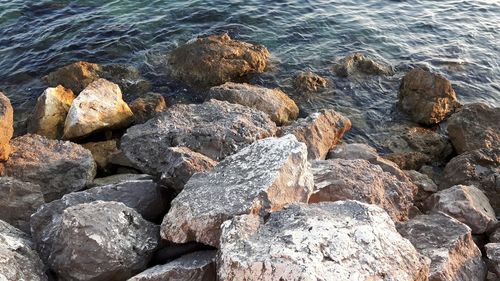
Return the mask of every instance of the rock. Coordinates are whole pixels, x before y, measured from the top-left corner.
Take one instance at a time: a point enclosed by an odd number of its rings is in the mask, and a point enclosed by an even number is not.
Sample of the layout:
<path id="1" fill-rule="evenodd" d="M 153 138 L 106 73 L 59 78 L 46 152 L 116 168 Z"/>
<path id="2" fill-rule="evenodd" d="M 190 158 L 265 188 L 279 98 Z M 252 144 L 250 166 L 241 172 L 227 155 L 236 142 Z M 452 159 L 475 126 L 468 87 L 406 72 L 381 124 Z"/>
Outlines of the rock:
<path id="1" fill-rule="evenodd" d="M 159 239 L 157 226 L 141 218 L 137 212 L 121 203 L 97 201 L 90 203 L 80 204 L 68 208 L 62 213 L 59 225 L 58 225 L 53 247 L 49 257 L 48 264 L 61 280 L 93 280 L 120 281 L 128 278 L 145 269 L 153 252 L 157 247 Z"/>
<path id="2" fill-rule="evenodd" d="M 439 123 L 455 111 L 460 105 L 457 100 L 456 95 L 449 80 L 443 76 L 418 68 L 414 68 L 403 77 L 399 90 L 398 101 L 399 107 L 410 116 L 413 121 L 425 125 L 431 125 Z"/>
<path id="3" fill-rule="evenodd" d="M 493 230 L 497 223 L 494 210 L 492 208 L 487 198 L 482 191 L 473 186 L 458 185 L 441 191 L 431 196 L 425 201 L 424 208 L 430 211 L 439 211 L 445 213 L 467 225 L 472 229 L 472 234 L 483 234 Z"/>
<path id="4" fill-rule="evenodd" d="M 149 82 L 142 77 L 139 71 L 136 67 L 130 65 L 122 64 L 111 64 L 102 66 L 99 72 L 99 77 L 110 81 L 114 83 L 118 84 L 123 93 L 125 101 L 131 101 L 136 98 L 142 96 L 147 93 L 151 90 L 151 86 Z"/>
<path id="5" fill-rule="evenodd" d="M 336 144 L 340 141 L 343 136 L 351 127 L 351 123 L 349 119 L 338 113 L 333 110 L 321 110 L 321 111 L 310 115 L 306 118 L 301 118 L 289 126 L 283 127 L 279 135 L 294 134 L 298 140 L 306 144 L 308 148 L 308 158 L 311 160 L 325 159 L 326 156 L 329 150 L 334 148 Z"/>
<path id="6" fill-rule="evenodd" d="M 193 104 L 187 105 L 179 104 L 172 107 L 163 113 L 143 124 L 134 126 L 128 129 L 121 141 L 121 149 L 134 165 L 141 167 L 146 167 L 159 160 L 157 155 L 163 155 L 166 150 L 173 146 L 184 146 L 194 151 L 205 155 L 215 160 L 219 160 L 238 151 L 256 140 L 274 135 L 276 131 L 276 125 L 263 112 L 243 106 L 215 100 L 211 100 L 202 104 Z"/>
<path id="7" fill-rule="evenodd" d="M 136 124 L 142 124 L 154 117 L 160 113 L 166 110 L 167 106 L 164 98 L 162 95 L 155 93 L 149 93 L 142 97 L 136 99 L 130 104 L 130 108 L 134 115 L 134 119 Z"/>
<path id="8" fill-rule="evenodd" d="M 117 184 L 126 181 L 148 180 L 153 180 L 153 178 L 151 175 L 143 174 L 115 174 L 117 175 L 106 176 L 108 177 L 95 178 L 92 184 L 92 187 L 108 185 L 113 184 Z"/>
<path id="9" fill-rule="evenodd" d="M 490 270 L 496 274 L 499 279 L 500 277 L 500 243 L 488 243 L 490 244 L 486 244 L 485 249 L 486 247 L 486 255 L 488 259 L 488 263 Z"/>
<path id="10" fill-rule="evenodd" d="M 92 142 L 81 145 L 90 151 L 96 163 L 99 170 L 106 173 L 110 171 L 112 166 L 108 159 L 110 155 L 118 151 L 117 144 L 117 140 L 114 139 L 105 141 L 97 142 Z"/>
<path id="11" fill-rule="evenodd" d="M 486 275 L 486 266 L 482 260 L 480 251 L 473 241 L 470 228 L 455 219 L 441 213 L 434 213 L 434 214 L 418 216 L 411 220 L 402 224 L 398 225 L 398 231 L 413 244 L 418 251 L 431 259 L 429 276 L 429 280 L 466 280 L 483 281 Z"/>
<path id="12" fill-rule="evenodd" d="M 496 229 L 489 234 L 489 241 L 493 243 L 500 243 L 500 225 L 497 225 Z"/>
<path id="13" fill-rule="evenodd" d="M 417 194 L 414 199 L 420 205 L 417 207 L 421 207 L 421 203 L 427 199 L 431 195 L 438 191 L 438 187 L 433 180 L 426 175 L 416 171 L 412 170 L 407 170 L 403 172 L 408 176 L 408 177 L 418 188 Z"/>
<path id="14" fill-rule="evenodd" d="M 158 221 L 168 211 L 168 196 L 163 188 L 154 183 L 151 179 L 144 180 L 130 180 L 109 185 L 96 187 L 80 192 L 69 193 L 60 199 L 41 206 L 31 217 L 31 230 L 33 238 L 36 242 L 40 253 L 43 260 L 47 260 L 54 247 L 54 240 L 60 225 L 63 213 L 68 208 L 79 204 L 97 201 L 113 201 L 122 203 L 138 212 L 144 218 L 151 221 Z"/>
<path id="15" fill-rule="evenodd" d="M 377 280 L 420 281 L 427 280 L 428 260 L 419 254 L 408 240 L 404 239 L 397 233 L 394 224 L 386 213 L 379 207 L 354 201 L 340 201 L 335 203 L 301 204 L 292 204 L 279 211 L 273 213 L 265 221 L 254 215 L 242 215 L 227 221 L 222 225 L 222 234 L 217 262 L 218 268 L 218 280 L 260 280 L 263 275 L 267 281 L 292 280 Z"/>
<path id="16" fill-rule="evenodd" d="M 359 53 L 354 53 L 343 58 L 338 61 L 335 65 L 333 69 L 337 76 L 346 77 L 354 75 L 358 75 L 362 74 L 367 75 L 393 75 L 394 73 L 391 66 L 387 65 L 377 62 L 372 59 L 366 58 L 363 54 Z"/>
<path id="17" fill-rule="evenodd" d="M 5 281 L 47 281 L 48 279 L 45 273 L 44 266 L 35 250 L 33 250 L 30 242 L 26 238 L 22 232 L 0 220 L 0 280 Z"/>
<path id="18" fill-rule="evenodd" d="M 264 46 L 252 44 L 231 39 L 226 33 L 222 35 L 212 35 L 204 38 L 200 38 L 190 41 L 174 50 L 169 54 L 168 58 L 171 74 L 174 78 L 179 80 L 195 88 L 201 88 L 220 85 L 230 81 L 237 82 L 244 80 L 245 76 L 255 73 L 260 73 L 264 71 L 270 54 Z"/>
<path id="19" fill-rule="evenodd" d="M 442 186 L 441 182 L 443 176 L 444 166 L 439 166 L 423 165 L 419 170 L 420 173 L 424 174 L 430 178 L 436 185 L 441 186 Z"/>
<path id="20" fill-rule="evenodd" d="M 97 64 L 81 61 L 79 61 L 72 64 L 68 65 L 48 74 L 48 75 L 44 77 L 45 81 L 49 84 L 50 87 L 56 87 L 59 85 L 71 90 L 73 93 L 78 94 L 83 90 L 90 84 L 99 78 L 99 72 L 101 71 L 101 67 Z"/>
<path id="21" fill-rule="evenodd" d="M 487 148 L 500 147 L 500 108 L 498 107 L 493 108 L 483 103 L 476 103 L 463 106 L 461 110 L 450 117 L 447 123 L 447 130 L 450 138 L 458 154 L 482 148 Z"/>
<path id="22" fill-rule="evenodd" d="M 28 124 L 28 132 L 30 133 L 42 135 L 50 139 L 57 139 L 62 137 L 65 121 L 70 107 L 75 97 L 72 91 L 60 85 L 54 88 L 48 88 L 38 97 L 36 105 Z"/>
<path id="23" fill-rule="evenodd" d="M 10 139 L 12 138 L 14 129 L 13 128 L 13 109 L 8 98 L 0 91 L 0 161 L 6 161 L 9 157 L 11 149 L 9 143 Z"/>
<path id="24" fill-rule="evenodd" d="M 82 189 L 87 185 L 91 183 L 95 176 L 96 172 L 96 165 L 90 152 L 79 145 L 66 141 L 50 140 L 42 136 L 29 134 L 13 139 L 11 143 L 13 150 L 10 159 L 4 165 L 4 175 L 16 178 L 22 181 L 34 183 L 40 186 L 46 202 L 61 198 L 64 194 Z"/>
<path id="25" fill-rule="evenodd" d="M 419 152 L 399 152 L 397 153 L 390 153 L 383 156 L 388 160 L 392 162 L 402 169 L 407 170 L 418 170 L 424 165 L 431 162 L 431 158 L 423 153 Z"/>
<path id="26" fill-rule="evenodd" d="M 166 264 L 153 267 L 127 280 L 130 281 L 158 281 L 169 280 L 173 281 L 177 280 L 181 281 L 216 281 L 216 276 L 215 261 L 216 251 L 211 250 L 207 251 L 201 251 L 188 254 Z"/>
<path id="27" fill-rule="evenodd" d="M 500 147 L 487 149 L 481 149 L 467 152 L 453 158 L 446 166 L 443 173 L 442 182 L 442 188 L 448 188 L 458 184 L 467 185 L 473 185 L 475 186 L 485 193 L 490 202 L 490 203 L 495 210 L 500 210 Z"/>
<path id="28" fill-rule="evenodd" d="M 109 129 L 117 129 L 126 127 L 133 121 L 133 114 L 127 104 L 123 101 L 121 91 L 118 85 L 103 79 L 98 79 L 87 86 L 78 96 L 73 102 L 67 116 L 64 127 L 64 133 L 63 138 L 68 139 L 82 138 L 98 131 Z"/>
<path id="29" fill-rule="evenodd" d="M 372 164 L 365 160 L 360 159 L 356 160 L 332 159 L 333 160 L 319 160 L 311 162 L 311 166 L 314 177 L 314 191 L 309 200 L 309 203 L 314 203 L 328 201 L 355 200 L 371 204 L 378 205 L 387 211 L 390 217 L 395 221 L 403 221 L 408 219 L 409 211 L 413 204 L 414 195 L 417 193 L 417 187 L 407 180 L 403 181 L 398 180 L 394 175 L 384 171 L 378 166 Z"/>
<path id="30" fill-rule="evenodd" d="M 301 72 L 297 74 L 294 78 L 293 84 L 295 89 L 302 92 L 316 92 L 323 88 L 326 88 L 328 84 L 328 80 L 312 72 L 308 71 L 309 72 Z"/>
<path id="31" fill-rule="evenodd" d="M 220 86 L 212 87 L 208 93 L 208 98 L 211 99 L 211 98 L 238 104 L 245 106 L 251 107 L 264 112 L 269 115 L 272 121 L 280 125 L 286 124 L 298 118 L 299 113 L 299 109 L 293 100 L 287 95 L 279 89 L 270 89 L 262 87 L 250 85 L 245 83 L 238 83 L 228 82 Z"/>
<path id="32" fill-rule="evenodd" d="M 161 231 L 162 238 L 177 243 L 196 241 L 207 245 L 218 246 L 220 234 L 220 225 L 226 220 L 240 214 L 258 214 L 263 215 L 280 209 L 285 205 L 292 202 L 307 202 L 313 187 L 313 180 L 307 159 L 307 151 L 305 145 L 301 143 L 291 134 L 281 138 L 269 138 L 258 141 L 219 163 L 213 170 L 195 174 L 190 179 L 179 194 L 171 203 L 171 208 L 163 220 Z"/>
<path id="33" fill-rule="evenodd" d="M 35 213 L 38 207 L 44 203 L 43 194 L 39 185 L 20 181 L 10 177 L 0 177 L 0 220 L 3 220 L 27 233 L 30 233 L 30 229 L 29 222 L 31 214 Z"/>

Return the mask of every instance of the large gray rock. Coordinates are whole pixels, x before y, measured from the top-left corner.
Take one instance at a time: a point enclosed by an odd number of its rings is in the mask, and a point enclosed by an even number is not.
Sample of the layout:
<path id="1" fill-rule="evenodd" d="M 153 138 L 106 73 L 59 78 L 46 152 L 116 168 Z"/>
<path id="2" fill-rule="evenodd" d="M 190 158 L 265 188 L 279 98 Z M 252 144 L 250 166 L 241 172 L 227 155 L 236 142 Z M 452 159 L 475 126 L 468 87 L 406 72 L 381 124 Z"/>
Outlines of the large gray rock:
<path id="1" fill-rule="evenodd" d="M 328 201 L 355 200 L 379 206 L 386 210 L 390 217 L 395 221 L 403 221 L 408 219 L 409 210 L 413 205 L 413 199 L 417 192 L 417 187 L 409 181 L 401 181 L 393 175 L 384 171 L 378 166 L 372 164 L 365 160 L 355 160 L 334 159 L 330 160 L 320 160 L 311 162 L 312 171 L 314 176 L 314 191 L 309 200 L 309 203 L 314 203 Z"/>
<path id="2" fill-rule="evenodd" d="M 499 279 L 500 277 L 500 243 L 490 243 L 485 245 L 486 253 L 486 255 L 488 259 L 488 263 L 490 270 L 494 272 L 497 276 Z"/>
<path id="3" fill-rule="evenodd" d="M 274 135 L 276 131 L 276 126 L 265 113 L 251 108 L 216 100 L 211 100 L 202 104 L 178 105 L 171 107 L 165 112 L 143 124 L 134 126 L 128 129 L 126 134 L 122 138 L 121 149 L 129 159 L 145 173 L 158 165 L 158 155 L 164 155 L 166 150 L 173 146 L 183 146 L 216 160 L 221 159 L 238 151 L 256 140 Z"/>
<path id="4" fill-rule="evenodd" d="M 92 182 L 96 173 L 96 165 L 90 152 L 79 145 L 66 141 L 50 140 L 42 136 L 29 134 L 13 139 L 11 143 L 13 151 L 9 160 L 4 164 L 5 170 L 5 175 L 13 177 L 23 181 L 30 182 L 40 185 L 45 201 L 48 202 L 60 198 L 67 193 L 80 190 Z"/>
<path id="5" fill-rule="evenodd" d="M 215 261 L 216 251 L 210 250 L 191 253 L 163 265 L 160 265 L 150 268 L 139 274 L 127 280 L 129 281 L 162 281 L 166 280 L 171 281 L 216 281 L 216 276 Z"/>
<path id="6" fill-rule="evenodd" d="M 182 191 L 171 203 L 171 208 L 163 220 L 161 232 L 162 238 L 178 243 L 194 241 L 213 246 L 218 246 L 220 234 L 220 225 L 226 220 L 240 214 L 255 214 L 264 215 L 280 209 L 285 205 L 292 202 L 307 202 L 313 187 L 313 179 L 307 159 L 307 151 L 305 145 L 301 143 L 291 134 L 281 138 L 269 138 L 258 141 L 219 163 L 213 170 L 193 175 Z"/>
<path id="7" fill-rule="evenodd" d="M 317 160 L 324 159 L 328 153 L 329 150 L 334 148 L 337 143 L 341 140 L 343 136 L 351 127 L 351 123 L 349 119 L 333 110 L 321 110 L 320 112 L 314 113 L 306 118 L 301 118 L 289 126 L 283 127 L 281 130 L 280 135 L 292 134 L 296 136 L 298 140 L 306 144 L 308 149 L 308 158 L 311 160 Z"/>
<path id="8" fill-rule="evenodd" d="M 219 280 L 265 280 L 270 281 L 291 280 L 375 280 L 422 281 L 427 280 L 429 261 L 417 252 L 410 242 L 399 235 L 390 217 L 379 207 L 354 201 L 340 201 L 335 203 L 301 204 L 292 204 L 279 211 L 273 213 L 264 221 L 256 215 L 241 215 L 223 223 L 221 241 L 217 260 Z"/>
<path id="9" fill-rule="evenodd" d="M 343 77 L 346 77 L 354 75 L 393 75 L 394 73 L 392 66 L 381 63 L 369 58 L 365 57 L 365 55 L 361 53 L 355 53 L 345 57 L 341 59 L 335 64 L 333 69 L 336 75 Z"/>
<path id="10" fill-rule="evenodd" d="M 111 185 L 95 187 L 84 191 L 71 193 L 66 195 L 62 198 L 43 205 L 31 216 L 31 233 L 43 260 L 47 260 L 49 255 L 53 250 L 55 236 L 59 228 L 64 210 L 75 205 L 97 201 L 111 201 L 120 202 L 133 209 L 139 213 L 144 218 L 151 221 L 158 221 L 168 211 L 168 195 L 163 188 L 154 183 L 150 178 L 143 180 L 130 180 Z"/>
<path id="11" fill-rule="evenodd" d="M 447 126 L 447 130 L 450 138 L 458 154 L 478 149 L 485 148 L 500 147 L 500 108 L 498 107 L 493 108 L 483 103 L 475 103 L 463 106 L 459 112 L 454 114 L 448 119 Z"/>
<path id="12" fill-rule="evenodd" d="M 418 251 L 431 259 L 429 277 L 429 281 L 467 280 L 474 281 L 483 281 L 487 272 L 486 267 L 482 259 L 480 250 L 473 241 L 470 228 L 457 220 L 442 213 L 436 213 L 428 215 L 420 215 L 405 223 L 398 225 L 398 230 L 402 236 L 410 240 Z"/>
<path id="13" fill-rule="evenodd" d="M 10 101 L 7 96 L 4 95 L 4 93 L 0 92 L 0 161 L 6 161 L 9 157 L 10 151 L 10 147 L 9 142 L 13 135 L 13 109 L 11 105 Z"/>
<path id="14" fill-rule="evenodd" d="M 151 257 L 159 242 L 158 228 L 153 224 L 141 218 L 137 212 L 121 203 L 113 202 L 96 201 L 96 202 L 80 204 L 67 208 L 62 214 L 54 240 L 54 244 L 47 263 L 60 279 L 67 280 L 122 281 L 145 269 Z"/>
<path id="15" fill-rule="evenodd" d="M 35 213 L 39 206 L 45 203 L 40 185 L 20 181 L 10 177 L 0 177 L 0 220 L 3 220 L 27 233 L 30 233 L 30 218 L 31 214 Z"/>

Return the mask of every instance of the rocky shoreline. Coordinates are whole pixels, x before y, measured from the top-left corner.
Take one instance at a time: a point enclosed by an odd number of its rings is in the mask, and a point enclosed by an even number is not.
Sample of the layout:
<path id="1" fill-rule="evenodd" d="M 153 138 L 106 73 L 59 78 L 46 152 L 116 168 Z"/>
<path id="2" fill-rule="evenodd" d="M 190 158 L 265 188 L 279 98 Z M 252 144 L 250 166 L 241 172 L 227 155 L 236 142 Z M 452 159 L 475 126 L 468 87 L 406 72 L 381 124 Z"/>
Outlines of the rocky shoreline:
<path id="1" fill-rule="evenodd" d="M 363 143 L 343 143 L 342 138 L 353 126 L 348 118 L 333 110 L 323 110 L 301 118 L 297 103 L 281 90 L 248 84 L 249 78 L 265 71 L 270 54 L 264 46 L 233 40 L 226 34 L 194 39 L 169 53 L 169 77 L 203 94 L 203 103 L 168 105 L 161 94 L 153 93 L 137 72 L 125 66 L 104 66 L 87 62 L 75 62 L 43 77 L 48 87 L 40 96 L 26 126 L 26 134 L 14 126 L 13 109 L 8 98 L 0 91 L 0 280 L 107 280 L 201 280 L 498 280 L 500 276 L 500 227 L 496 216 L 500 211 L 500 110 L 481 103 L 460 105 L 449 79 L 425 69 L 413 68 L 402 79 L 396 107 L 414 123 L 402 126 L 403 134 L 392 136 L 387 144 L 391 151 L 383 154 Z M 331 66 L 338 77 L 363 77 L 395 74 L 392 67 L 359 54 L 351 54 Z M 311 72 L 297 73 L 293 83 L 297 91 L 312 93 L 333 83 Z"/>

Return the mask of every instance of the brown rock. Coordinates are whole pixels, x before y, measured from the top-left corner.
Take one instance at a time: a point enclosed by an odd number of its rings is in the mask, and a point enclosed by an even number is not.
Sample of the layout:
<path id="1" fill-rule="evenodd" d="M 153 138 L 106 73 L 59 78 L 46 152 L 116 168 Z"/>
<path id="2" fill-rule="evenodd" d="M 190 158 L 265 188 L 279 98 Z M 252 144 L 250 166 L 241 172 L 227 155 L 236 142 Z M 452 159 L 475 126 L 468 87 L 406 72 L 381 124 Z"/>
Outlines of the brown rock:
<path id="1" fill-rule="evenodd" d="M 312 72 L 308 71 L 309 72 L 301 72 L 296 75 L 293 82 L 295 89 L 299 91 L 306 92 L 316 92 L 323 88 L 326 88 L 328 84 L 328 81 L 324 78 Z"/>
<path id="2" fill-rule="evenodd" d="M 11 150 L 9 142 L 13 135 L 13 109 L 8 98 L 0 91 L 0 161 L 6 161 L 9 157 L 10 152 Z M 1 167 L 0 170 L 1 173 Z"/>
<path id="3" fill-rule="evenodd" d="M 104 172 L 109 172 L 111 164 L 108 159 L 111 154 L 118 152 L 117 144 L 117 140 L 112 140 L 82 144 L 83 147 L 87 149 L 91 152 L 98 169 Z"/>
<path id="4" fill-rule="evenodd" d="M 155 93 L 149 93 L 144 96 L 136 99 L 130 104 L 130 108 L 134 115 L 134 119 L 136 124 L 141 124 L 152 118 L 158 114 L 166 110 L 167 106 L 164 98 L 162 95 Z"/>
<path id="5" fill-rule="evenodd" d="M 91 83 L 99 78 L 99 73 L 101 69 L 99 65 L 92 63 L 81 61 L 79 61 L 72 64 L 68 65 L 48 74 L 44 78 L 51 87 L 55 87 L 61 85 L 68 89 L 72 90 L 74 94 L 79 94 L 83 90 Z"/>
<path id="6" fill-rule="evenodd" d="M 434 181 L 425 174 L 412 170 L 403 171 L 418 188 L 418 192 L 415 197 L 415 201 L 420 209 L 422 203 L 431 195 L 438 191 L 438 187 Z"/>
<path id="7" fill-rule="evenodd" d="M 343 58 L 336 63 L 333 69 L 337 76 L 345 77 L 362 74 L 369 75 L 392 75 L 395 73 L 390 66 L 377 62 L 372 59 L 366 58 L 363 54 L 359 53 L 354 53 Z"/>

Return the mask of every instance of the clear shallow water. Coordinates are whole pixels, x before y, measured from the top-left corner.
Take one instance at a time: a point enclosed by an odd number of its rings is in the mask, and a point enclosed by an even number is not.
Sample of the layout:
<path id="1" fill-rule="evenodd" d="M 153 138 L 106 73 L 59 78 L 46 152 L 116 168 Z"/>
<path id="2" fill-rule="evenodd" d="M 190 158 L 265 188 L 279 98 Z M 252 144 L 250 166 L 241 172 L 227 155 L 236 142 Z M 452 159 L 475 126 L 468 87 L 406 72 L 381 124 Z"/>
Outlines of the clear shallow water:
<path id="1" fill-rule="evenodd" d="M 98 63 L 126 63 L 135 65 L 153 85 L 153 90 L 171 98 L 189 93 L 172 83 L 165 75 L 165 54 L 170 50 L 196 36 L 227 32 L 234 38 L 264 44 L 273 55 L 269 71 L 256 79 L 255 83 L 271 87 L 281 87 L 293 96 L 305 114 L 323 108 L 334 108 L 350 117 L 354 125 L 348 137 L 352 141 L 363 141 L 379 146 L 381 139 L 392 132 L 387 128 L 403 117 L 394 109 L 400 77 L 413 65 L 424 65 L 447 76 L 452 82 L 461 103 L 481 101 L 500 106 L 500 0 L 464 1 L 443 0 L 439 1 L 314 0 L 278 0 L 274 1 L 256 0 L 232 1 L 209 0 L 173 1 L 107 1 L 103 0 L 71 1 L 36 1 L 0 0 L 0 90 L 6 91 L 18 112 L 29 111 L 44 87 L 39 78 L 57 68 L 78 60 L 85 60 Z M 361 52 L 391 64 L 396 68 L 397 74 L 392 77 L 370 77 L 363 79 L 346 79 L 335 77 L 332 70 L 333 61 L 353 52 Z M 331 80 L 336 86 L 314 95 L 301 96 L 291 93 L 291 78 L 296 72 L 311 70 Z"/>

